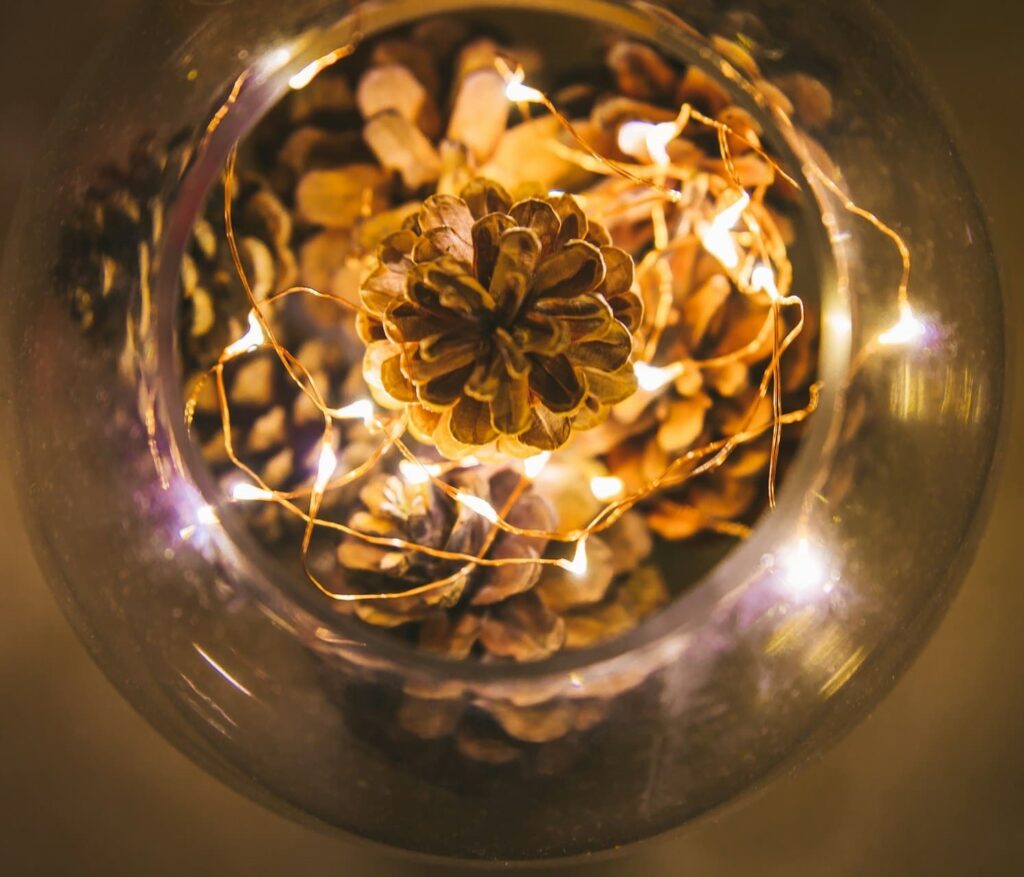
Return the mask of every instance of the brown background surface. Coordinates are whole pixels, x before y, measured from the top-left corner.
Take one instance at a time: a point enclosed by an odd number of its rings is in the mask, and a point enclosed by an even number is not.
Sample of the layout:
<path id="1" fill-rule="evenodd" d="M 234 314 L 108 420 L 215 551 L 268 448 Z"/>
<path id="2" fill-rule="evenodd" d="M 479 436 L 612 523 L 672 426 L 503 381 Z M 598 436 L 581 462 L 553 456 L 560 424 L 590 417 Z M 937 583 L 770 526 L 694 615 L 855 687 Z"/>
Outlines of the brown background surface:
<path id="1" fill-rule="evenodd" d="M 822 758 L 716 816 L 611 861 L 573 866 L 566 873 L 598 877 L 665 874 L 854 875 L 996 875 L 1024 873 L 1024 594 L 1020 579 L 1024 468 L 1019 417 L 1009 442 L 992 520 L 965 588 L 926 652 L 872 717 Z M 173 750 L 123 702 L 86 657 L 46 590 L 24 540 L 7 480 L 0 481 L 0 874 L 273 875 L 290 873 L 435 877 L 454 869 L 421 865 L 291 824 L 244 800 L 211 779 Z M 1014 299 L 1024 277 L 1024 242 L 1019 214 L 1024 178 L 1016 137 L 1024 130 L 1024 14 L 1012 0 L 974 0 L 968 3 L 892 0 L 882 4 L 911 42 L 953 112 L 966 158 L 991 215 L 1016 336 L 1022 332 Z M 60 95 L 99 38 L 132 7 L 132 0 L 0 0 L 0 235 L 6 230 L 13 197 Z"/>

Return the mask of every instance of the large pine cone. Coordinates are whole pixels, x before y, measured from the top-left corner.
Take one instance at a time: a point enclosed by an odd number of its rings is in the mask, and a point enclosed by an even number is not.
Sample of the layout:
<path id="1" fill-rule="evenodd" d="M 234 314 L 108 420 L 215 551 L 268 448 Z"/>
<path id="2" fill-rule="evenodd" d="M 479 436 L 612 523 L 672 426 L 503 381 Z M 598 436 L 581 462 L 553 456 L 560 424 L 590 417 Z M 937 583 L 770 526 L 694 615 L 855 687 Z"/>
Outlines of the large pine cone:
<path id="1" fill-rule="evenodd" d="M 640 489 L 663 474 L 669 463 L 693 449 L 743 430 L 772 347 L 770 334 L 763 333 L 762 343 L 725 365 L 708 369 L 693 364 L 744 349 L 761 333 L 770 314 L 769 298 L 741 293 L 721 263 L 705 249 L 695 223 L 684 220 L 681 206 L 665 205 L 668 228 L 678 229 L 671 249 L 658 264 L 646 259 L 636 283 L 647 310 L 639 335 L 655 349 L 647 351 L 654 365 L 687 364 L 675 381 L 656 393 L 640 392 L 616 408 L 601 429 L 583 436 L 583 449 L 600 456 L 613 474 L 622 479 L 628 493 Z M 770 186 L 764 199 L 756 198 L 749 208 L 762 224 L 776 224 L 788 246 L 795 242 L 789 209 L 796 193 L 786 181 L 777 179 L 767 161 L 751 147 L 751 142 L 762 142 L 763 132 L 751 114 L 732 103 L 731 95 L 697 66 L 681 69 L 648 45 L 623 40 L 612 45 L 605 59 L 610 88 L 579 109 L 588 113 L 578 127 L 606 155 L 626 162 L 636 157 L 621 151 L 619 132 L 624 123 L 640 120 L 655 123 L 673 120 L 684 101 L 741 134 L 728 138 L 737 175 L 747 189 Z M 652 528 L 665 539 L 685 539 L 729 520 L 748 519 L 763 506 L 770 449 L 767 438 L 738 449 L 721 469 L 642 505 Z M 684 135 L 667 146 L 673 165 L 692 167 L 705 213 L 713 214 L 721 197 L 731 189 L 715 132 L 691 122 Z M 806 389 L 813 378 L 816 330 L 814 301 L 808 301 L 808 321 L 782 365 L 787 408 L 806 405 Z M 639 258 L 654 241 L 649 207 L 639 206 L 610 214 L 606 222 L 614 243 Z M 784 91 L 793 94 L 798 118 L 824 123 L 830 112 L 825 88 L 804 78 L 779 82 Z M 785 92 L 765 82 L 754 60 L 741 46 L 718 39 L 717 48 L 761 86 L 783 112 L 795 112 Z M 587 190 L 588 206 L 610 198 L 626 205 L 643 194 L 644 189 L 610 177 Z M 671 308 L 657 344 L 653 344 L 656 315 L 663 310 L 665 292 L 671 296 Z M 761 426 L 771 420 L 771 404 L 764 400 L 749 426 Z M 788 428 L 787 439 L 799 432 Z"/>
<path id="2" fill-rule="evenodd" d="M 637 387 L 632 365 L 632 332 L 641 326 L 642 304 L 633 291 L 633 264 L 627 253 L 611 246 L 605 230 L 589 221 L 572 196 L 530 198 L 515 203 L 501 185 L 477 179 L 456 196 L 437 195 L 428 199 L 408 228 L 387 238 L 380 249 L 380 266 L 363 285 L 358 329 L 368 348 L 363 372 L 382 404 L 410 409 L 413 434 L 456 459 L 499 440 L 499 449 L 522 454 L 559 449 L 576 429 L 590 429 L 606 419 L 612 405 L 629 397 Z"/>

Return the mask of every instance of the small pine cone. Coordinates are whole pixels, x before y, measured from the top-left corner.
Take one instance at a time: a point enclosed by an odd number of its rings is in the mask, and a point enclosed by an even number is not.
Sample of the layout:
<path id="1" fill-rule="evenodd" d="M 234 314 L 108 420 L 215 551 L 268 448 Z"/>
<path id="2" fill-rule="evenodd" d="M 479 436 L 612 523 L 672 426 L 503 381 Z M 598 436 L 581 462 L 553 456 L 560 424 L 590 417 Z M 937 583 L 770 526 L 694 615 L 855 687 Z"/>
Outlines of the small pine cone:
<path id="1" fill-rule="evenodd" d="M 85 192 L 62 228 L 61 255 L 57 269 L 57 283 L 69 299 L 73 315 L 83 330 L 105 343 L 118 345 L 125 337 L 126 313 L 133 290 L 137 289 L 143 261 L 151 257 L 155 240 L 163 221 L 165 187 L 183 171 L 189 155 L 184 137 L 166 146 L 158 145 L 149 137 L 138 140 L 123 165 L 110 164 L 99 169 L 94 182 Z"/>
<path id="2" fill-rule="evenodd" d="M 520 660 L 535 660 L 559 650 L 565 637 L 563 627 L 530 592 L 541 576 L 538 564 L 468 567 L 465 562 L 440 559 L 409 549 L 376 546 L 349 535 L 338 545 L 339 587 L 359 593 L 394 593 L 450 578 L 449 586 L 414 597 L 349 604 L 363 621 L 390 628 L 418 622 L 421 641 L 428 648 L 442 626 L 450 639 L 449 656 L 464 658 L 475 652 Z M 347 521 L 352 529 L 375 536 L 395 538 L 434 549 L 476 556 L 484 546 L 492 526 L 474 511 L 453 502 L 432 484 L 414 485 L 395 475 L 380 474 L 371 478 L 359 493 L 359 505 Z M 452 475 L 451 484 L 500 508 L 506 506 L 520 478 L 513 470 L 479 467 Z M 549 504 L 529 488 L 516 499 L 506 518 L 513 526 L 550 529 L 555 523 Z M 545 547 L 543 540 L 500 532 L 485 556 L 492 559 L 539 558 Z M 511 646 L 489 635 L 501 624 L 517 624 L 521 641 Z"/>
<path id="3" fill-rule="evenodd" d="M 450 458 L 461 458 L 497 441 L 499 449 L 524 455 L 563 447 L 575 429 L 590 429 L 606 419 L 612 405 L 627 398 L 637 389 L 631 361 L 633 333 L 642 323 L 642 303 L 633 290 L 633 260 L 624 252 L 609 245 L 605 229 L 589 221 L 572 196 L 531 198 L 514 203 L 503 187 L 478 179 L 456 196 L 432 196 L 405 230 L 386 239 L 380 251 L 380 266 L 364 284 L 357 328 L 368 347 L 363 371 L 381 404 L 409 410 L 414 434 Z"/>

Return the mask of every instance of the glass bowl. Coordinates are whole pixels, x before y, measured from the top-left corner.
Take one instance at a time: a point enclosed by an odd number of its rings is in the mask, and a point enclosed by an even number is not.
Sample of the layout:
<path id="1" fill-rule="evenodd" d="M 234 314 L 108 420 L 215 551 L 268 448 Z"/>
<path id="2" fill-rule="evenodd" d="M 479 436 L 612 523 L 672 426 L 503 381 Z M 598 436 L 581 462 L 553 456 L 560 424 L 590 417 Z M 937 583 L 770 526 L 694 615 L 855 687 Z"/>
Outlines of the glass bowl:
<path id="1" fill-rule="evenodd" d="M 709 72 L 770 130 L 774 145 L 813 202 L 821 308 L 820 403 L 782 487 L 777 508 L 758 522 L 752 534 L 661 612 L 608 644 L 526 665 L 454 663 L 424 655 L 334 614 L 268 563 L 187 438 L 175 333 L 181 259 L 190 229 L 232 148 L 314 63 L 362 32 L 372 35 L 431 14 L 499 16 L 542 45 L 553 38 L 541 22 L 569 14 L 554 0 L 340 3 L 327 0 L 200 4 L 168 0 L 147 4 L 74 88 L 25 189 L 5 255 L 3 309 L 6 421 L 21 501 L 42 565 L 69 619 L 112 682 L 163 735 L 215 775 L 268 806 L 400 849 L 449 858 L 533 860 L 611 849 L 677 827 L 828 745 L 868 711 L 920 649 L 951 600 L 975 544 L 1003 416 L 1004 322 L 997 273 L 984 219 L 940 114 L 888 25 L 864 3 L 755 0 L 725 11 L 720 4 L 594 0 L 572 4 L 574 22 L 616 29 Z M 123 166 L 142 136 L 161 146 L 187 139 L 193 150 L 183 172 L 155 176 L 141 236 L 129 229 L 102 230 L 135 267 L 105 304 L 104 332 L 83 332 L 73 286 L 62 272 L 72 206 L 112 166 Z M 571 746 L 540 739 L 514 763 L 468 762 L 443 741 L 411 743 L 395 732 L 396 716 L 411 695 L 471 713 L 529 715 L 580 729 Z M 914 270 L 906 297 L 901 297 L 898 240 L 907 242 Z M 731 45 L 755 57 L 765 78 L 748 76 Z M 828 126 L 817 125 L 823 99 L 816 82 L 828 82 Z M 768 99 L 787 83 L 792 113 Z M 591 726 L 583 718 L 596 702 L 604 717 Z"/>

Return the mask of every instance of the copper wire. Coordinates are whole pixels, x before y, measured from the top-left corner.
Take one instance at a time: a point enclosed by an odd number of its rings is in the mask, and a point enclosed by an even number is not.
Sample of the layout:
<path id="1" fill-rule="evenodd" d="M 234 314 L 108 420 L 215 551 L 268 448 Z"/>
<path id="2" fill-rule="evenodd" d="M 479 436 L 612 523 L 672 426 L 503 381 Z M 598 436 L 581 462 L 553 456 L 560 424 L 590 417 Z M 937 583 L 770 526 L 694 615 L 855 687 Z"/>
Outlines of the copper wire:
<path id="1" fill-rule="evenodd" d="M 731 235 L 746 238 L 747 257 L 741 271 L 723 265 L 735 287 L 748 296 L 764 293 L 750 287 L 745 275 L 758 261 L 771 267 L 778 294 L 772 299 L 765 323 L 751 342 L 728 354 L 682 363 L 698 368 L 714 368 L 757 354 L 771 334 L 772 352 L 753 401 L 736 434 L 688 451 L 670 462 L 662 474 L 631 495 L 607 504 L 584 529 L 563 532 L 514 527 L 506 519 L 531 481 L 524 475 L 503 507 L 495 512 L 488 534 L 475 554 L 447 551 L 400 538 L 378 536 L 318 517 L 326 494 L 369 475 L 392 449 L 427 472 L 431 483 L 454 503 L 463 494 L 441 477 L 460 464 L 450 463 L 437 475 L 402 440 L 407 424 L 406 416 L 374 419 L 385 438 L 364 463 L 323 486 L 285 492 L 272 489 L 235 451 L 231 435 L 230 405 L 224 379 L 225 363 L 252 351 L 221 357 L 193 389 L 185 408 L 186 423 L 192 424 L 200 395 L 211 375 L 215 382 L 225 450 L 231 463 L 250 478 L 268 498 L 304 523 L 301 560 L 308 579 L 327 597 L 339 602 L 384 601 L 410 598 L 449 588 L 476 568 L 527 565 L 566 567 L 563 560 L 543 557 L 491 558 L 486 556 L 501 532 L 549 541 L 579 543 L 615 524 L 628 510 L 662 490 L 672 488 L 724 465 L 735 449 L 772 431 L 768 502 L 774 507 L 778 455 L 783 427 L 805 421 L 818 407 L 820 385 L 812 385 L 806 407 L 787 413 L 782 410 L 781 359 L 805 326 L 803 300 L 788 293 L 793 273 L 781 235 L 763 205 L 764 187 L 753 192 L 741 216 L 742 228 Z M 669 185 L 670 179 L 684 185 L 702 176 L 718 198 L 729 188 L 745 192 L 729 143 L 730 135 L 738 138 L 768 164 L 773 172 L 799 190 L 799 184 L 758 144 L 742 138 L 728 126 L 684 103 L 676 119 L 674 140 L 692 121 L 715 130 L 726 179 L 687 167 L 626 164 L 604 156 L 589 144 L 546 94 L 537 91 L 537 98 L 579 146 L 582 153 L 555 142 L 551 147 L 590 172 L 616 176 L 649 192 L 644 201 L 628 203 L 628 209 L 651 202 L 654 247 L 641 264 L 641 270 L 665 271 L 664 256 L 680 243 L 671 237 L 665 203 L 677 206 L 685 200 L 681 191 Z M 462 564 L 452 575 L 404 591 L 376 594 L 340 594 L 321 583 L 309 567 L 309 547 L 318 527 L 373 545 L 409 551 Z M 233 264 L 262 332 L 290 378 L 324 416 L 323 448 L 333 442 L 334 418 L 312 376 L 277 338 L 263 308 L 296 294 L 331 300 L 348 310 L 359 311 L 359 304 L 307 287 L 293 287 L 257 302 L 241 259 L 233 226 L 232 201 L 238 147 L 230 152 L 224 178 L 224 221 Z M 879 218 L 856 205 L 815 165 L 810 173 L 845 203 L 846 209 L 868 221 L 897 244 L 904 266 L 898 301 L 906 302 L 910 269 L 910 252 L 902 238 Z M 649 363 L 672 310 L 669 304 L 658 308 L 645 351 Z M 740 538 L 750 533 L 746 525 L 728 521 L 711 521 L 708 528 Z M 243 75 L 210 125 L 218 125 L 238 98 L 246 80 Z M 498 58 L 498 69 L 507 80 L 522 79 L 522 69 Z M 754 424 L 757 411 L 771 392 L 772 416 L 768 423 Z M 783 332 L 782 308 L 797 307 L 799 318 L 787 332 Z M 352 49 L 346 46 L 330 56 L 337 60 Z M 293 500 L 309 498 L 307 511 Z M 658 280 L 664 299 L 667 280 Z"/>

